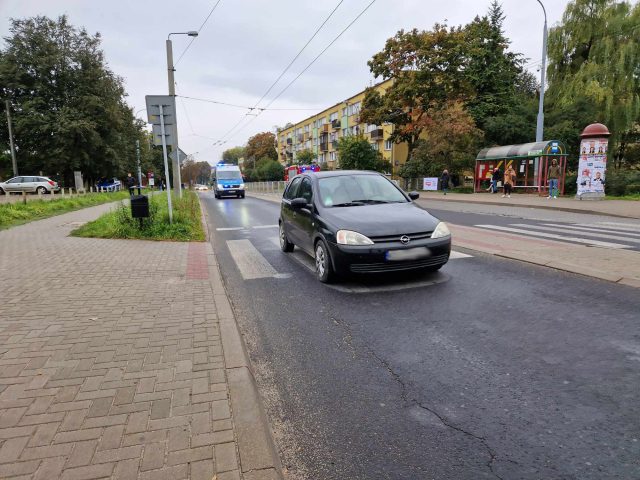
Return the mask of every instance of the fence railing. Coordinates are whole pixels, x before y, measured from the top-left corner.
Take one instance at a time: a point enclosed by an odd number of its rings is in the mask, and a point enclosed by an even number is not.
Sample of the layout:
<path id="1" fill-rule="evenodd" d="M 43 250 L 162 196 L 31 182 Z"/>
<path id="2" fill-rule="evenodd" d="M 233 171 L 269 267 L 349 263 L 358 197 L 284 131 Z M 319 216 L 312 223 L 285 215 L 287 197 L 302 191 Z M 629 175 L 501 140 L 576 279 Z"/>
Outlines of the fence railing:
<path id="1" fill-rule="evenodd" d="M 263 182 L 253 182 L 245 183 L 245 190 L 249 192 L 271 194 L 282 194 L 286 188 L 287 182 L 283 181 L 267 181 Z"/>

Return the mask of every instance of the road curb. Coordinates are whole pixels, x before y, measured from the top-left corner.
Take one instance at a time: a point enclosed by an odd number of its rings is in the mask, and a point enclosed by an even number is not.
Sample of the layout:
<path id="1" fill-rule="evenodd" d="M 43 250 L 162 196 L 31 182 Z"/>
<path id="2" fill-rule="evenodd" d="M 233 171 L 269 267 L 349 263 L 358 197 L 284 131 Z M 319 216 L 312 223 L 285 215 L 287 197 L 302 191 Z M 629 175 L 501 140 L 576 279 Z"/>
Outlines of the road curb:
<path id="1" fill-rule="evenodd" d="M 214 295 L 214 301 L 218 317 L 225 368 L 225 374 L 228 382 L 234 429 L 236 433 L 241 472 L 245 480 L 283 480 L 282 468 L 268 420 L 259 393 L 246 348 L 238 327 L 235 315 L 224 285 L 211 241 L 207 241 L 207 246 L 209 261 L 209 276 Z M 204 218 L 208 239 L 214 239 L 209 230 L 210 224 L 208 216 L 200 198 L 200 203 Z"/>

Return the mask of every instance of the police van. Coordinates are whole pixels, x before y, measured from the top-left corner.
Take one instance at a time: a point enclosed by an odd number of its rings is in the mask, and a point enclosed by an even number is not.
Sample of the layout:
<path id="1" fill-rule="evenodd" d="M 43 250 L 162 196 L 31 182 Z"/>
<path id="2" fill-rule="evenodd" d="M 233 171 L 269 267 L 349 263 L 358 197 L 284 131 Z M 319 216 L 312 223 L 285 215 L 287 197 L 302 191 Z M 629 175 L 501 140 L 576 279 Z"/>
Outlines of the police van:
<path id="1" fill-rule="evenodd" d="M 220 163 L 216 165 L 213 170 L 213 187 L 215 198 L 219 199 L 225 196 L 234 196 L 238 198 L 245 198 L 245 188 L 243 179 L 239 167 L 236 165 Z"/>

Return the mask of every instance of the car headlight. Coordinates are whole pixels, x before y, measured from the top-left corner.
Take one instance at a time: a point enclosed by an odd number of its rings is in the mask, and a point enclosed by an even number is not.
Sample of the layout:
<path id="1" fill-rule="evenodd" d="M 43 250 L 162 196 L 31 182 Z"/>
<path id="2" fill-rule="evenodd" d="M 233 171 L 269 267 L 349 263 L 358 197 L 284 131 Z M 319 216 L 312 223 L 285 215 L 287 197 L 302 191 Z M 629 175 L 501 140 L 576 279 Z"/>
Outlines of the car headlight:
<path id="1" fill-rule="evenodd" d="M 244 189 L 245 188 L 244 184 L 240 184 L 239 189 Z"/>
<path id="2" fill-rule="evenodd" d="M 346 230 L 339 230 L 336 235 L 337 243 L 345 245 L 372 245 L 374 242 L 366 236 L 361 234 L 357 232 Z"/>
<path id="3" fill-rule="evenodd" d="M 432 234 L 431 238 L 440 238 L 448 236 L 451 234 L 450 230 L 444 222 L 439 222 Z"/>
<path id="4" fill-rule="evenodd" d="M 219 189 L 223 189 L 224 187 L 224 185 L 222 184 L 217 184 L 217 188 Z"/>

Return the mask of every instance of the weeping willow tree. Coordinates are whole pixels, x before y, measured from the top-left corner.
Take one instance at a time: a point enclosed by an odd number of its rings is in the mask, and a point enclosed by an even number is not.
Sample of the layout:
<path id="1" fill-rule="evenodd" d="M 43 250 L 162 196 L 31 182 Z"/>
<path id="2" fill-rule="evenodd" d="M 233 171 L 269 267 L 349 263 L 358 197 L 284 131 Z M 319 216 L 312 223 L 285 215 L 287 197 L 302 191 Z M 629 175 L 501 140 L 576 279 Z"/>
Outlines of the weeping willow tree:
<path id="1" fill-rule="evenodd" d="M 605 123 L 612 133 L 610 150 L 614 153 L 614 164 L 617 169 L 624 164 L 625 152 L 629 144 L 638 140 L 637 127 L 640 122 L 640 4 L 633 5 L 626 1 L 602 0 L 572 0 L 567 6 L 560 24 L 550 31 L 548 45 L 549 65 L 548 70 L 550 102 L 556 107 L 565 109 L 585 99 L 595 107 L 596 117 L 588 120 Z"/>

